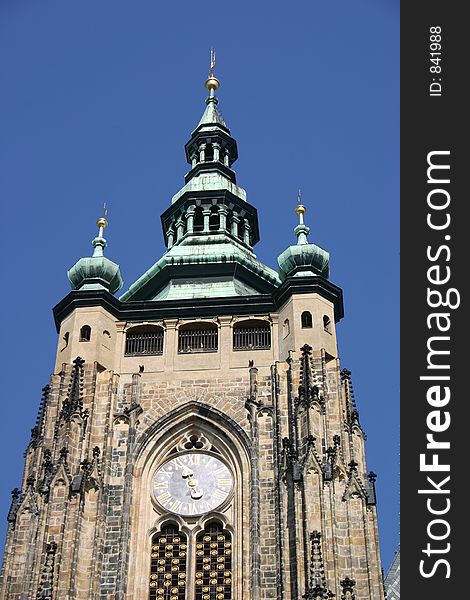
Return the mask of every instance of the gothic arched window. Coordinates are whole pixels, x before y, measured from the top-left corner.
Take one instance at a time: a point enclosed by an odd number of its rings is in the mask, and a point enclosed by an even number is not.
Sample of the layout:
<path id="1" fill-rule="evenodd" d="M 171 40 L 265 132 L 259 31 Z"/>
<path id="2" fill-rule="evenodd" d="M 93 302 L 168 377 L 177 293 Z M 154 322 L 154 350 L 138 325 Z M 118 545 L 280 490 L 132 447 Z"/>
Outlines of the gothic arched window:
<path id="1" fill-rule="evenodd" d="M 79 341 L 82 342 L 86 341 L 90 341 L 91 337 L 91 328 L 89 325 L 85 325 L 81 327 Z"/>
<path id="2" fill-rule="evenodd" d="M 214 159 L 214 153 L 212 144 L 208 143 L 207 142 L 205 149 L 205 162 L 212 162 Z"/>
<path id="3" fill-rule="evenodd" d="M 313 324 L 312 314 L 308 311 L 304 311 L 301 315 L 301 327 L 304 328 L 312 328 Z"/>
<path id="4" fill-rule="evenodd" d="M 211 213 L 209 217 L 209 230 L 212 231 L 218 231 L 220 227 L 220 219 L 217 206 L 213 206 L 211 209 Z"/>
<path id="5" fill-rule="evenodd" d="M 152 537 L 151 559 L 150 580 L 149 584 L 150 588 L 149 600 L 184 600 L 186 587 L 187 543 L 187 539 L 185 535 L 181 533 L 176 525 L 168 524 L 161 528 L 159 532 Z"/>
<path id="6" fill-rule="evenodd" d="M 195 210 L 194 216 L 193 227 L 193 231 L 195 232 L 199 232 L 203 231 L 204 227 L 204 220 L 202 210 L 203 210 L 201 206 L 197 206 Z"/>
<path id="7" fill-rule="evenodd" d="M 225 530 L 218 522 L 211 521 L 196 538 L 196 562 L 195 585 L 195 600 L 231 600 L 232 596 L 232 545 L 231 534 Z"/>

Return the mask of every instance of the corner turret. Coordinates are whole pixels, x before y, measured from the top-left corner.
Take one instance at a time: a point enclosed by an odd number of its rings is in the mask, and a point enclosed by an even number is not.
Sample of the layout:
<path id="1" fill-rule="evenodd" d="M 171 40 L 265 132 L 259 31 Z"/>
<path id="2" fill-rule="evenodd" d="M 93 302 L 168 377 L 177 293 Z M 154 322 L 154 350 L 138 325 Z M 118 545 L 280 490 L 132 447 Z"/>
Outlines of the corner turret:
<path id="1" fill-rule="evenodd" d="M 297 243 L 290 246 L 278 257 L 279 277 L 282 282 L 278 292 L 281 306 L 280 313 L 281 324 L 279 345 L 282 355 L 286 355 L 289 351 L 305 345 L 323 349 L 326 360 L 338 357 L 335 323 L 343 317 L 343 305 L 342 290 L 329 281 L 329 253 L 317 245 L 309 242 L 307 237 L 311 230 L 304 222 L 306 207 L 302 203 L 299 189 L 295 211 L 300 221 L 293 231 L 297 237 Z"/>

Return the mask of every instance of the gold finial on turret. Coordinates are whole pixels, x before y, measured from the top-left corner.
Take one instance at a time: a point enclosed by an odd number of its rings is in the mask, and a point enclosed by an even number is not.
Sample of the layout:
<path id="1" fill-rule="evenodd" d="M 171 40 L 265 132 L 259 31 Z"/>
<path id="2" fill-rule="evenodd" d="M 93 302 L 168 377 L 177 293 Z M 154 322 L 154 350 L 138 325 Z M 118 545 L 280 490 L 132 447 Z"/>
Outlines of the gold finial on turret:
<path id="1" fill-rule="evenodd" d="M 220 81 L 215 77 L 214 73 L 214 69 L 216 62 L 216 52 L 211 48 L 210 55 L 210 68 L 208 77 L 205 83 L 205 87 L 210 91 L 211 97 L 220 85 Z"/>
<path id="2" fill-rule="evenodd" d="M 297 236 L 297 245 L 303 245 L 308 244 L 307 236 L 310 230 L 305 224 L 304 220 L 304 216 L 306 212 L 306 207 L 302 204 L 301 199 L 301 192 L 299 188 L 297 198 L 297 205 L 295 211 L 298 216 L 299 220 L 299 224 L 295 227 L 294 232 Z"/>
<path id="3" fill-rule="evenodd" d="M 107 216 L 108 212 L 106 205 L 104 202 L 103 206 L 103 210 L 104 216 L 98 219 L 96 223 L 100 230 L 99 235 L 99 237 L 102 237 L 103 231 L 108 225 L 108 221 L 105 217 Z"/>

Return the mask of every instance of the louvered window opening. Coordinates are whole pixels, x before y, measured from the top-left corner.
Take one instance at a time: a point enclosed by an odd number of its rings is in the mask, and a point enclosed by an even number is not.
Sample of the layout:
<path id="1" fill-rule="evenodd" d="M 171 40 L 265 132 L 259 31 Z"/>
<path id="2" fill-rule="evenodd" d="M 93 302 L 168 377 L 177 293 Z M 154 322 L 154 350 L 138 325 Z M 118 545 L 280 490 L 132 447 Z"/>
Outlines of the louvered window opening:
<path id="1" fill-rule="evenodd" d="M 185 600 L 187 579 L 186 569 L 187 561 L 187 539 L 185 535 L 181 534 L 176 526 L 167 526 L 159 533 L 155 535 L 152 541 L 151 560 L 151 568 L 149 585 L 150 587 L 150 600 Z"/>
<path id="2" fill-rule="evenodd" d="M 265 326 L 251 327 L 239 327 L 234 329 L 233 336 L 233 350 L 246 350 L 267 349 L 271 349 L 271 334 L 270 325 Z"/>
<path id="3" fill-rule="evenodd" d="M 156 332 L 136 333 L 128 333 L 126 336 L 126 342 L 125 355 L 131 356 L 146 355 L 159 355 L 163 354 L 163 345 L 164 335 L 163 331 L 154 331 Z"/>
<path id="4" fill-rule="evenodd" d="M 195 600 L 231 600 L 232 596 L 232 546 L 230 533 L 224 531 L 219 524 L 211 524 L 197 537 L 196 545 Z"/>
<path id="5" fill-rule="evenodd" d="M 178 353 L 204 352 L 216 352 L 218 349 L 218 333 L 217 329 L 197 329 L 179 330 L 178 343 Z"/>

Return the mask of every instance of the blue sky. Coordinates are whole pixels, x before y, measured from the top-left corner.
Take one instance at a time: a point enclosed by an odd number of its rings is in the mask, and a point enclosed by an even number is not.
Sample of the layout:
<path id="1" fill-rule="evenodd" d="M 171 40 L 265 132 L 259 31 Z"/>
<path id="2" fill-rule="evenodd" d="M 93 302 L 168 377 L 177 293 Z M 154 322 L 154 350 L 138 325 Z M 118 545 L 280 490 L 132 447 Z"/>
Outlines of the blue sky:
<path id="1" fill-rule="evenodd" d="M 261 239 L 255 250 L 262 261 L 275 269 L 277 257 L 294 239 L 296 193 L 299 187 L 308 210 L 305 221 L 311 228 L 310 240 L 331 251 L 331 280 L 345 290 L 345 318 L 338 326 L 341 366 L 350 368 L 362 423 L 366 431 L 368 468 L 377 472 L 379 524 L 384 570 L 388 569 L 398 544 L 399 514 L 399 0 L 356 0 L 212 3 L 105 0 L 96 1 L 2 0 L 0 7 L 0 152 L 2 220 L 2 408 L 0 447 L 3 463 L 0 493 L 0 543 L 3 547 L 11 488 L 20 485 L 24 453 L 36 416 L 42 389 L 52 372 L 57 339 L 51 309 L 70 290 L 65 271 L 80 257 L 89 255 L 103 201 L 109 205 L 108 256 L 121 264 L 126 288 L 164 253 L 159 217 L 183 182 L 186 166 L 183 147 L 203 112 L 210 47 L 216 48 L 220 109 L 238 144 L 240 157 L 235 166 L 239 184 L 247 190 L 249 202 L 258 208 Z"/>

